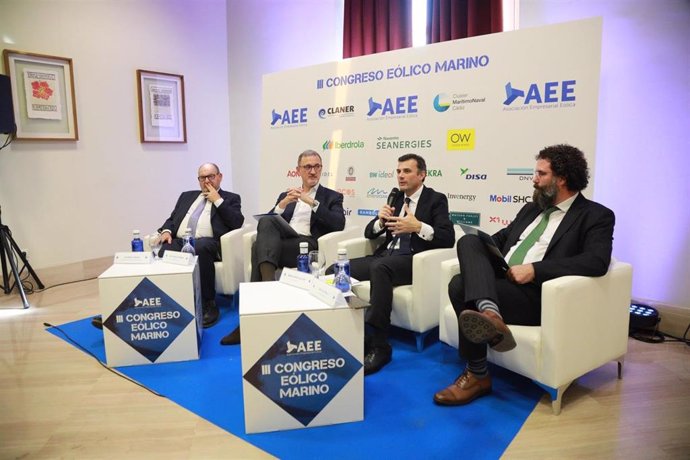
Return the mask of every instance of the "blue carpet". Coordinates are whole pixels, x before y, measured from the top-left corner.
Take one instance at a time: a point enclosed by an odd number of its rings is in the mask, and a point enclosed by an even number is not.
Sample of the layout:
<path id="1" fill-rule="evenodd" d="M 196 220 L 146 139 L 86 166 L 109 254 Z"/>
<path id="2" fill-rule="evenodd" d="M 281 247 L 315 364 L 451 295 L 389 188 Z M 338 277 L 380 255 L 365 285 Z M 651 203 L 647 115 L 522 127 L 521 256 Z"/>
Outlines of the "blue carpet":
<path id="1" fill-rule="evenodd" d="M 463 407 L 438 407 L 432 401 L 434 392 L 451 383 L 461 370 L 462 366 L 455 351 L 437 341 L 418 354 L 411 334 L 402 332 L 392 338 L 394 352 L 393 361 L 380 372 L 365 378 L 365 393 L 364 421 L 330 426 L 249 435 L 245 434 L 240 350 L 238 346 L 219 346 L 219 339 L 238 324 L 237 310 L 230 308 L 227 297 L 221 306 L 222 318 L 217 325 L 204 331 L 201 360 L 140 366 L 119 367 L 119 371 L 196 414 L 273 455 L 283 459 L 298 458 L 302 459 L 317 458 L 346 459 L 368 458 L 427 459 L 460 458 L 494 459 L 501 456 L 539 400 L 543 392 L 529 380 L 498 367 L 492 366 L 493 393 Z M 92 327 L 88 318 L 58 326 L 69 336 L 104 362 L 105 356 L 102 332 Z M 48 328 L 49 332 L 64 339 L 63 335 L 55 328 Z"/>

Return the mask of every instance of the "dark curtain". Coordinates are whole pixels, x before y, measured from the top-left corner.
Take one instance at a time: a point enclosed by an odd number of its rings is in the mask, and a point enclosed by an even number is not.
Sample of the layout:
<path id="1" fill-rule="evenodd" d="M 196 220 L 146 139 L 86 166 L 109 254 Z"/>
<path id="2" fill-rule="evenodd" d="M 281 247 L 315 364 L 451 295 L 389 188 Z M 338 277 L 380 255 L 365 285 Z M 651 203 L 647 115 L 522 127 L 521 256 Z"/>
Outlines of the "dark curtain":
<path id="1" fill-rule="evenodd" d="M 427 43 L 433 43 L 481 35 L 502 31 L 502 0 L 427 0 Z"/>
<path id="2" fill-rule="evenodd" d="M 343 50 L 343 58 L 347 58 L 410 47 L 412 43 L 411 0 L 345 0 Z"/>

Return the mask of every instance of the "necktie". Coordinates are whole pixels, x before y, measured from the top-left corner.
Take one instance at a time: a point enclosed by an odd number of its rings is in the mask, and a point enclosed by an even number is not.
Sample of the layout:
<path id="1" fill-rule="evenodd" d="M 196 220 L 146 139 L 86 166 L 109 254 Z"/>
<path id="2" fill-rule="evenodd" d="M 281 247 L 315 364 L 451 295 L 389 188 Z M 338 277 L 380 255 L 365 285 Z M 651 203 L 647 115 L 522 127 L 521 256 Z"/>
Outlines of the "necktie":
<path id="1" fill-rule="evenodd" d="M 393 253 L 403 255 L 411 253 L 411 245 L 410 247 L 411 239 L 411 233 L 405 233 L 397 236 L 393 241 L 391 248 L 391 254 Z M 406 197 L 404 201 L 409 208 L 411 200 L 409 197 Z M 399 239 L 399 248 L 395 249 L 396 244 Z M 401 213 L 402 216 L 402 210 Z"/>
<path id="2" fill-rule="evenodd" d="M 191 229 L 191 237 L 195 237 L 196 233 L 196 229 L 200 216 L 204 209 L 206 204 L 207 199 L 202 199 L 201 201 L 193 212 L 189 219 L 187 227 Z"/>
<path id="3" fill-rule="evenodd" d="M 541 221 L 538 224 L 525 238 L 516 249 L 511 256 L 508 262 L 509 266 L 519 265 L 522 264 L 527 253 L 539 239 L 544 232 L 548 224 L 548 221 L 551 214 L 559 208 L 556 207 L 550 207 L 544 211 Z"/>

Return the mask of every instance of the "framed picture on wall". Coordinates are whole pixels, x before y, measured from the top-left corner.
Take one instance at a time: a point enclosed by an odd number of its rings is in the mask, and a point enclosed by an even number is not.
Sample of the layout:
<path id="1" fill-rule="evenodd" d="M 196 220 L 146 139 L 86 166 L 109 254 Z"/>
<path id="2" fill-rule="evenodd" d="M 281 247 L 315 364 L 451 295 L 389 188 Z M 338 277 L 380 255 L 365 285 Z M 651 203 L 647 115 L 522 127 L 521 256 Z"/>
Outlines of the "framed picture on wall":
<path id="1" fill-rule="evenodd" d="M 185 111 L 184 76 L 138 69 L 137 74 L 138 100 L 140 132 L 140 142 L 145 143 L 153 142 L 182 143 L 187 143 Z"/>
<path id="2" fill-rule="evenodd" d="M 16 127 L 16 140 L 43 140 L 54 141 L 63 140 L 74 141 L 78 140 L 78 132 L 72 59 L 68 58 L 9 50 L 3 50 L 4 70 L 10 77 Z"/>

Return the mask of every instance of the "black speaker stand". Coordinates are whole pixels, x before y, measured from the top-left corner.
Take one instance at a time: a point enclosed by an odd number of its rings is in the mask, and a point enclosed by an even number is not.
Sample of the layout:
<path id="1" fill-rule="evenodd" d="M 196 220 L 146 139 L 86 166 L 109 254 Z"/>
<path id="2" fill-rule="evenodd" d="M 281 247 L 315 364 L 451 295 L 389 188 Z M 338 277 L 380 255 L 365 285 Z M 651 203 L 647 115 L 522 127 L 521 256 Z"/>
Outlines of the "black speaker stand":
<path id="1" fill-rule="evenodd" d="M 5 294 L 9 294 L 16 285 L 23 303 L 24 309 L 29 308 L 29 303 L 21 281 L 21 271 L 18 269 L 15 255 L 21 259 L 25 268 L 27 268 L 30 274 L 36 281 L 39 288 L 43 290 L 44 286 L 26 258 L 26 253 L 21 250 L 14 239 L 8 226 L 2 224 L 1 215 L 1 206 L 0 209 L 0 257 L 2 268 L 2 279 L 3 281 L 2 288 Z M 14 278 L 14 285 L 10 285 L 10 274 L 7 267 L 8 261 Z"/>

